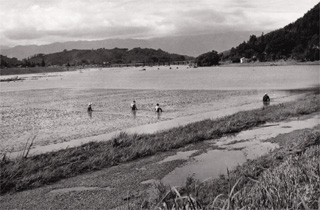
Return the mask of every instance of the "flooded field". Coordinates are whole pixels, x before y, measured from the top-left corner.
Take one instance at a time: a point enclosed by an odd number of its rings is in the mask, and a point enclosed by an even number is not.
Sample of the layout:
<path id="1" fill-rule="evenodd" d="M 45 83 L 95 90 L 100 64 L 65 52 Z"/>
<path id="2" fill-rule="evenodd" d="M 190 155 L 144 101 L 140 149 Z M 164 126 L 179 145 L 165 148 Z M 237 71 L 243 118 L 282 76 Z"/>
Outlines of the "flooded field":
<path id="1" fill-rule="evenodd" d="M 258 89 L 260 90 L 267 89 L 279 90 L 288 89 L 298 89 L 318 85 L 319 81 L 319 65 L 294 65 L 292 66 L 258 66 L 232 67 L 228 66 L 214 67 L 190 68 L 187 66 L 163 66 L 145 67 L 146 71 L 141 71 L 143 67 L 113 68 L 89 69 L 83 69 L 76 71 L 42 74 L 18 75 L 18 76 L 27 80 L 21 82 L 0 83 L 2 91 L 19 90 L 27 90 L 57 88 L 98 89 L 147 89 L 170 90 L 238 90 Z M 13 77 L 11 76 L 1 76 L 0 78 Z"/>
<path id="2" fill-rule="evenodd" d="M 1 153 L 22 150 L 28 138 L 36 135 L 35 146 L 46 145 L 75 142 L 79 140 L 97 138 L 101 139 L 107 136 L 100 136 L 121 130 L 133 128 L 132 132 L 140 126 L 148 124 L 142 131 L 150 132 L 185 124 L 206 118 L 223 116 L 236 111 L 241 107 L 254 108 L 261 107 L 261 96 L 267 91 L 271 97 L 271 104 L 294 99 L 298 95 L 285 89 L 307 88 L 318 84 L 319 72 L 319 66 L 248 67 L 241 67 L 235 68 L 225 67 L 203 68 L 192 69 L 182 66 L 171 68 L 162 66 L 158 67 L 148 67 L 145 72 L 136 68 L 90 69 L 78 71 L 31 75 L 21 75 L 25 80 L 17 82 L 1 82 L 1 100 L 0 104 L 2 129 L 1 130 Z M 136 100 L 139 111 L 131 113 L 129 106 L 132 100 Z M 161 115 L 156 115 L 153 110 L 156 103 L 159 103 L 164 111 Z M 93 103 L 94 112 L 87 114 L 86 107 L 89 102 Z"/>

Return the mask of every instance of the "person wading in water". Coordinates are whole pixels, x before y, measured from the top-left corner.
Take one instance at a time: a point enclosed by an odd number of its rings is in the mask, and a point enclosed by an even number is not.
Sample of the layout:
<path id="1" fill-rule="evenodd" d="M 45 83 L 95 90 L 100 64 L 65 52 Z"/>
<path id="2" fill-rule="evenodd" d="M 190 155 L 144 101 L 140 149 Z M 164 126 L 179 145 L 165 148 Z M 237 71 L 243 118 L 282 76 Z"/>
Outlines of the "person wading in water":
<path id="1" fill-rule="evenodd" d="M 155 111 L 159 113 L 162 112 L 163 112 L 163 111 L 159 105 L 160 104 L 156 104 Z"/>
<path id="2" fill-rule="evenodd" d="M 135 100 L 131 103 L 131 105 L 130 106 L 132 111 L 138 110 L 137 109 L 137 108 Z"/>
<path id="3" fill-rule="evenodd" d="M 89 112 L 93 111 L 92 107 L 92 103 L 90 102 L 88 105 L 87 111 Z"/>
<path id="4" fill-rule="evenodd" d="M 263 104 L 265 105 L 269 105 L 270 103 L 270 98 L 266 92 L 265 95 L 263 97 Z"/>
<path id="5" fill-rule="evenodd" d="M 270 102 L 270 98 L 266 92 L 265 95 L 263 97 L 263 102 Z"/>

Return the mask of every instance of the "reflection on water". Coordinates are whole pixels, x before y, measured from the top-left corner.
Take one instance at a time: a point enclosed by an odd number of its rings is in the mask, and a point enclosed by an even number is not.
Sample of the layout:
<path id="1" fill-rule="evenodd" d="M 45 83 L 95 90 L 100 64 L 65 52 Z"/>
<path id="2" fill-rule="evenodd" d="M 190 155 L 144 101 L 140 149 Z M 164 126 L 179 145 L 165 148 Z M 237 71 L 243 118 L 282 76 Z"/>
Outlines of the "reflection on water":
<path id="1" fill-rule="evenodd" d="M 138 111 L 134 110 L 131 110 L 132 115 L 133 119 L 136 119 L 136 112 Z"/>
<path id="2" fill-rule="evenodd" d="M 158 164 L 159 164 L 175 160 L 186 160 L 193 154 L 199 150 L 190 150 L 192 151 L 177 152 L 177 154 L 176 155 L 170 156 L 161 161 L 158 162 Z"/>
<path id="3" fill-rule="evenodd" d="M 263 105 L 266 106 L 270 105 L 270 101 L 263 101 Z"/>
<path id="4" fill-rule="evenodd" d="M 177 168 L 171 172 L 167 175 L 161 180 L 164 184 L 172 186 L 179 186 L 183 185 L 186 181 L 187 177 L 192 176 L 200 180 L 204 180 L 211 177 L 217 177 L 221 174 L 226 174 L 228 168 L 229 170 L 234 167 L 245 162 L 246 160 L 245 156 L 243 155 L 242 151 L 236 151 L 216 150 L 212 150 L 195 157 L 182 166 Z"/>
<path id="5" fill-rule="evenodd" d="M 92 119 L 92 112 L 94 111 L 87 111 L 89 118 Z"/>

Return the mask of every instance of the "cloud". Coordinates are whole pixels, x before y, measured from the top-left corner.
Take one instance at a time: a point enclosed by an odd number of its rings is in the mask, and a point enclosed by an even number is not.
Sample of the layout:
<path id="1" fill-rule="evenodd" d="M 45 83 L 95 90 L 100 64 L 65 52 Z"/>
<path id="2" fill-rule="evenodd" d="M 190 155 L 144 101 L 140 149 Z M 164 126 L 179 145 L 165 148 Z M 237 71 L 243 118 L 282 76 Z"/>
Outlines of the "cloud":
<path id="1" fill-rule="evenodd" d="M 3 44 L 29 44 L 48 43 L 54 41 L 66 41 L 78 39 L 86 39 L 90 40 L 120 37 L 125 38 L 146 38 L 159 36 L 190 35 L 205 33 L 219 33 L 227 31 L 270 30 L 280 28 L 302 16 L 308 10 L 318 3 L 316 0 L 294 1 L 289 4 L 284 0 L 261 0 L 257 1 L 241 0 L 200 0 L 196 1 L 186 0 L 107 0 L 57 0 L 53 1 L 45 0 L 0 0 L 0 36 Z"/>

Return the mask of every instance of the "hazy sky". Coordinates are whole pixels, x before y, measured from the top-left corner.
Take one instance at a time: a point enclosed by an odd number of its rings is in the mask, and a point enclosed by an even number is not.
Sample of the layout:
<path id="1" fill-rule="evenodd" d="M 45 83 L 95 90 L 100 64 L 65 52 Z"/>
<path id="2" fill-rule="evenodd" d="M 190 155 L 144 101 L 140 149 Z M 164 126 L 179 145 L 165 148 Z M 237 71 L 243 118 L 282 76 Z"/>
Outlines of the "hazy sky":
<path id="1" fill-rule="evenodd" d="M 230 32 L 235 31 L 267 31 L 280 28 L 296 20 L 317 4 L 319 0 L 0 0 L 0 29 L 1 45 L 12 46 L 22 44 L 42 44 L 75 40 L 91 40 L 111 38 L 146 38 L 164 36 L 189 35 Z"/>

